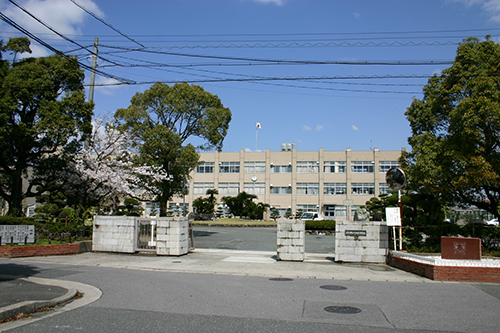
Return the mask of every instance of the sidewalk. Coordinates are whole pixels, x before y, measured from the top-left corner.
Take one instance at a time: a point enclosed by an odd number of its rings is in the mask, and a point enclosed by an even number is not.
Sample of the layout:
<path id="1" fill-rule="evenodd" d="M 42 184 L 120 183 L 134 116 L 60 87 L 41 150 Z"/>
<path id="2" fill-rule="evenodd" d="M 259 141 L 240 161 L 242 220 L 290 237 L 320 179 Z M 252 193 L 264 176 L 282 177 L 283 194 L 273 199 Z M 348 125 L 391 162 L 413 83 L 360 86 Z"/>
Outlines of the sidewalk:
<path id="1" fill-rule="evenodd" d="M 197 249 L 184 256 L 174 257 L 143 254 L 96 253 L 89 252 L 75 255 L 19 258 L 13 259 L 0 259 L 0 320 L 12 317 L 20 313 L 28 313 L 33 312 L 42 307 L 53 306 L 71 300 L 81 288 L 92 287 L 69 281 L 43 279 L 32 277 L 9 275 L 7 271 L 1 270 L 2 264 L 29 263 L 48 263 L 64 265 L 93 266 L 140 270 L 150 270 L 170 272 L 243 276 L 256 276 L 280 278 L 323 279 L 369 281 L 378 281 L 428 283 L 440 283 L 382 264 L 349 263 L 341 264 L 336 263 L 326 254 L 307 253 L 305 262 L 276 261 L 276 252 L 260 251 L 243 251 L 212 249 Z M 95 299 L 100 297 L 99 291 L 91 293 Z M 89 296 L 86 290 L 84 298 Z"/>

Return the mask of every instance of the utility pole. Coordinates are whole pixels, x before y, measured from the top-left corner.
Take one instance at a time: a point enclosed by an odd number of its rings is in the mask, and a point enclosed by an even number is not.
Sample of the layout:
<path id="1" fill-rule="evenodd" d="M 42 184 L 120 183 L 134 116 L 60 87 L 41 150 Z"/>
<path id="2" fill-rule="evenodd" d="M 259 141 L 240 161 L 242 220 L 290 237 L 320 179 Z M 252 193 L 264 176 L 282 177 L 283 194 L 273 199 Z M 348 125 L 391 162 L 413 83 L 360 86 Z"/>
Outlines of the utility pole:
<path id="1" fill-rule="evenodd" d="M 94 46 L 91 75 L 88 101 L 90 102 L 93 101 L 94 94 L 95 80 L 95 71 L 97 64 L 98 43 L 98 37 L 95 37 Z"/>

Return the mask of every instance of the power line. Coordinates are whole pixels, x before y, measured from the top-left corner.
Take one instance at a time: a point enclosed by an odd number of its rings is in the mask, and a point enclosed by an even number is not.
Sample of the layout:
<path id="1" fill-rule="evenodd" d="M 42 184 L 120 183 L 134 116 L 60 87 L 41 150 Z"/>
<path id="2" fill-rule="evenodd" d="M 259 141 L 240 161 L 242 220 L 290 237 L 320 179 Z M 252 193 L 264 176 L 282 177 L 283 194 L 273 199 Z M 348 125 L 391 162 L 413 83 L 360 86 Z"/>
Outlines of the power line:
<path id="1" fill-rule="evenodd" d="M 376 61 L 371 60 L 369 61 L 328 61 L 306 60 L 286 60 L 249 58 L 243 57 L 218 56 L 169 52 L 159 51 L 148 49 L 137 49 L 118 47 L 107 45 L 101 45 L 101 47 L 113 48 L 123 50 L 128 50 L 134 52 L 138 52 L 158 54 L 194 58 L 241 61 L 260 63 L 289 64 L 304 64 L 311 65 L 315 64 L 328 65 L 392 65 L 401 66 L 432 65 L 448 65 L 453 63 L 453 60 L 414 61 L 404 61 L 398 60 L 394 61 L 390 60 Z"/>
<path id="2" fill-rule="evenodd" d="M 96 19 L 113 30 L 121 35 L 126 38 L 144 48 L 145 48 L 145 46 L 122 32 L 114 27 L 110 24 L 106 22 L 95 14 L 89 10 L 87 9 L 82 5 L 78 3 L 74 0 L 70 0 L 71 2 Z"/>
<path id="3" fill-rule="evenodd" d="M 53 47 L 15 22 L 0 12 L 0 19 L 1 19 L 11 26 L 24 34 L 56 54 L 62 57 L 69 59 L 78 63 L 82 67 L 88 70 L 91 70 L 91 67 L 74 59 L 74 58 L 67 55 Z M 123 84 L 130 84 L 134 82 L 99 70 L 95 72 L 102 76 L 114 79 L 121 82 Z"/>

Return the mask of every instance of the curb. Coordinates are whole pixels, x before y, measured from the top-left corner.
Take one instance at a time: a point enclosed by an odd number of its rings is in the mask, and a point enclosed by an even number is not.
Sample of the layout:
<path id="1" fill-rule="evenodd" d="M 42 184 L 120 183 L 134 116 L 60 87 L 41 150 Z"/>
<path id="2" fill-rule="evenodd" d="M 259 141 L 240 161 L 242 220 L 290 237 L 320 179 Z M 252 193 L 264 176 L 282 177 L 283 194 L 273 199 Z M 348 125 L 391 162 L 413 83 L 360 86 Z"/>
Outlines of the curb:
<path id="1" fill-rule="evenodd" d="M 78 292 L 76 288 L 69 288 L 65 295 L 50 300 L 30 301 L 25 301 L 15 304 L 7 306 L 0 308 L 0 320 L 8 319 L 16 316 L 22 313 L 27 313 L 25 314 L 33 313 L 45 307 L 51 307 L 68 301 L 72 299 L 76 296 Z M 19 280 L 29 281 L 28 279 L 24 278 L 19 278 Z"/>
<path id="2" fill-rule="evenodd" d="M 56 308 L 52 311 L 45 313 L 43 316 L 30 318 L 21 319 L 0 324 L 0 332 L 8 331 L 46 318 L 52 317 L 65 312 L 70 311 L 89 304 L 98 300 L 102 294 L 101 290 L 93 286 L 79 282 L 33 277 L 22 278 L 27 281 L 44 285 L 63 287 L 69 291 L 65 295 L 53 299 L 49 301 L 22 302 L 25 303 L 30 303 L 51 302 L 52 304 L 47 304 L 44 306 L 53 306 L 64 303 L 72 299 L 74 296 L 67 298 L 74 289 L 75 293 L 79 292 L 84 296 L 81 298 L 75 298 L 70 302 L 61 307 Z M 7 276 L 12 278 L 14 276 L 8 275 Z M 22 303 L 19 303 L 18 306 Z"/>

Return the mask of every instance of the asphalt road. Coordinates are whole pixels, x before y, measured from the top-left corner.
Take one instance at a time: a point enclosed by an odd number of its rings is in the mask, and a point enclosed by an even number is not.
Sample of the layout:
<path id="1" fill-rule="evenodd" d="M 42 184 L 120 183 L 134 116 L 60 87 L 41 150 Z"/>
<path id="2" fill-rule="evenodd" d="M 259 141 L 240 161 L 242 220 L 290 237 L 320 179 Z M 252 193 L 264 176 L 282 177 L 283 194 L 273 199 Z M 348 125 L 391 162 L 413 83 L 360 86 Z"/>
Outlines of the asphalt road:
<path id="1" fill-rule="evenodd" d="M 9 268 L 15 265 L 18 272 L 28 271 L 36 277 L 69 280 L 94 285 L 102 291 L 102 297 L 91 304 L 36 321 L 32 321 L 8 332 L 85 332 L 89 333 L 116 332 L 294 332 L 485 332 L 497 332 L 500 322 L 497 309 L 500 305 L 498 297 L 499 285 L 490 285 L 463 283 L 417 283 L 361 281 L 345 281 L 313 279 L 294 279 L 286 281 L 277 281 L 264 277 L 213 275 L 164 272 L 87 266 L 76 266 L 9 260 Z M 333 307 L 353 308 L 360 311 L 354 313 L 332 313 L 324 309 Z M 0 261 L 0 273 L 6 273 L 5 266 Z M 337 286 L 337 290 L 321 288 L 325 286 Z"/>
<path id="2" fill-rule="evenodd" d="M 256 227 L 205 227 L 193 226 L 194 242 L 196 248 L 206 248 L 223 249 L 242 250 L 277 251 L 277 228 L 267 227 L 260 228 Z M 311 253 L 333 253 L 335 250 L 335 237 L 323 235 L 306 235 L 305 242 L 305 251 Z"/>

